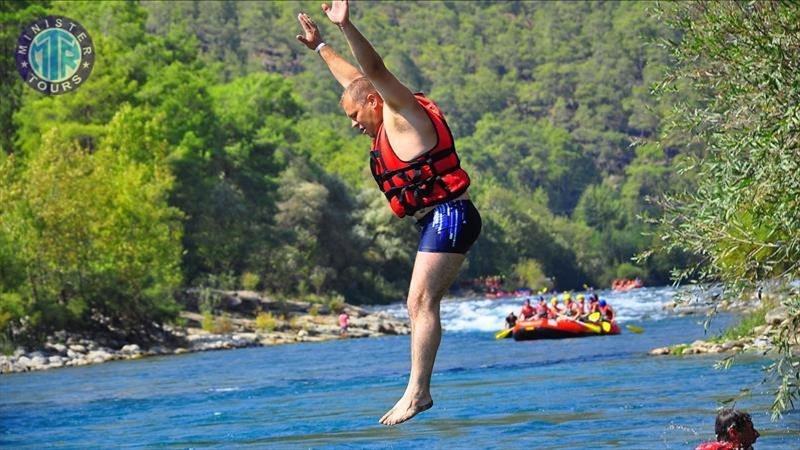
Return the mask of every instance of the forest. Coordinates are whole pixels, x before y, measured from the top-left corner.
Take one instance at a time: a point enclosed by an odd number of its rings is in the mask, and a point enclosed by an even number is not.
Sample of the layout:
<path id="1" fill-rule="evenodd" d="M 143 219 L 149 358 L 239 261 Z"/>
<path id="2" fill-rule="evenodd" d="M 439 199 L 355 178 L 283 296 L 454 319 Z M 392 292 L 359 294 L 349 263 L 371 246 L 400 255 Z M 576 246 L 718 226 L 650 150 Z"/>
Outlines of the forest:
<path id="1" fill-rule="evenodd" d="M 277 297 L 371 305 L 403 300 L 418 239 L 412 221 L 395 219 L 368 171 L 369 140 L 353 132 L 338 103 L 341 90 L 319 57 L 296 40 L 299 11 L 309 12 L 320 25 L 324 40 L 344 55 L 351 56 L 337 28 L 325 20 L 317 2 L 156 2 L 2 2 L 3 54 L 12 55 L 21 27 L 44 15 L 63 15 L 79 21 L 92 35 L 97 57 L 90 79 L 73 93 L 45 96 L 23 84 L 11 57 L 2 59 L 0 162 L 0 326 L 4 342 L 61 329 L 134 329 L 173 320 L 180 308 L 172 293 L 187 286 L 258 290 Z M 681 244 L 686 216 L 692 195 L 705 189 L 714 172 L 689 170 L 709 155 L 709 141 L 680 123 L 698 109 L 713 114 L 713 86 L 699 85 L 691 75 L 698 61 L 684 48 L 686 30 L 706 3 L 677 5 L 668 13 L 648 2 L 359 2 L 352 19 L 383 57 L 387 67 L 414 91 L 426 93 L 445 112 L 464 166 L 473 180 L 470 192 L 483 217 L 483 234 L 470 252 L 458 285 L 480 287 L 480 277 L 502 276 L 506 287 L 566 290 L 608 286 L 613 278 L 638 276 L 649 285 L 669 284 L 676 272 L 708 262 L 709 242 L 699 239 Z M 734 266 L 739 249 L 718 248 Z M 767 277 L 775 267 L 761 265 L 757 276 Z"/>

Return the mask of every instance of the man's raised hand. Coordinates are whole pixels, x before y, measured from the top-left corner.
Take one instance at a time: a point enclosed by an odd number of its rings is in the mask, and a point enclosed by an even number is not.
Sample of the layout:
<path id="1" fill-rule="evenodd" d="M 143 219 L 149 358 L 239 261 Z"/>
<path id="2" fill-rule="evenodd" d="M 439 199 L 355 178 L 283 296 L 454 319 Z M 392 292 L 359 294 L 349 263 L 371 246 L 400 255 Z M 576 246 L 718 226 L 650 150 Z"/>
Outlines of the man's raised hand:
<path id="1" fill-rule="evenodd" d="M 298 13 L 298 20 L 306 35 L 298 35 L 295 37 L 310 49 L 314 50 L 322 41 L 321 35 L 317 26 L 311 18 L 305 13 Z"/>
<path id="2" fill-rule="evenodd" d="M 333 23 L 342 26 L 348 22 L 349 18 L 349 9 L 348 0 L 333 0 L 331 6 L 325 3 L 322 4 L 322 9 Z"/>

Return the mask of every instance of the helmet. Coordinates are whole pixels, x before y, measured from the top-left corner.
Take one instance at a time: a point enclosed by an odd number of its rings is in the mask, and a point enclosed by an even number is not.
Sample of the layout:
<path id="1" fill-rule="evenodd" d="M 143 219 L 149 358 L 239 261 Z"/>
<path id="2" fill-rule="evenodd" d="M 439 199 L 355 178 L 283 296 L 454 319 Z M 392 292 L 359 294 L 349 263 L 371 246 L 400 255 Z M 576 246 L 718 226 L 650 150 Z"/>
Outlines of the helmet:
<path id="1" fill-rule="evenodd" d="M 606 306 L 607 304 L 608 303 L 604 300 L 600 300 L 599 302 L 599 306 Z"/>
<path id="2" fill-rule="evenodd" d="M 584 295 L 580 294 L 578 294 L 576 298 L 580 301 L 580 300 L 584 300 L 585 299 Z"/>
<path id="3" fill-rule="evenodd" d="M 558 298 L 554 297 L 549 301 L 553 304 L 556 304 L 558 302 Z"/>
<path id="4" fill-rule="evenodd" d="M 570 294 L 565 292 L 564 297 L 565 302 L 566 300 L 570 300 L 571 298 Z"/>
<path id="5" fill-rule="evenodd" d="M 539 295 L 537 300 L 539 301 L 543 301 L 545 300 L 543 296 Z"/>

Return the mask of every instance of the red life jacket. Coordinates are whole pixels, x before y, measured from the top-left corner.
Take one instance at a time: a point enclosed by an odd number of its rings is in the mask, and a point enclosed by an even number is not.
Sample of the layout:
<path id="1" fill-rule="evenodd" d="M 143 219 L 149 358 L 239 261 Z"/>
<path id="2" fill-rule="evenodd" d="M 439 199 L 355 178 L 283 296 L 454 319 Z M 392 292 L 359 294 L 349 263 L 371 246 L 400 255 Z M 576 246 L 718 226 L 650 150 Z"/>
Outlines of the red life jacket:
<path id="1" fill-rule="evenodd" d="M 534 316 L 534 309 L 532 306 L 528 305 L 527 306 L 523 305 L 520 315 L 522 319 L 525 319 Z"/>
<path id="2" fill-rule="evenodd" d="M 390 145 L 385 128 L 382 123 L 374 140 L 370 154 L 370 167 L 377 184 L 388 200 L 391 208 L 398 217 L 410 215 L 423 208 L 446 202 L 458 197 L 466 191 L 470 183 L 469 175 L 460 167 L 460 161 L 455 150 L 454 140 L 442 113 L 434 103 L 420 94 L 414 94 L 430 118 L 437 134 L 437 143 L 432 149 L 411 161 L 407 162 L 400 159 Z"/>
<path id="3" fill-rule="evenodd" d="M 695 450 L 735 450 L 736 448 L 733 443 L 727 442 L 707 442 L 709 443 L 704 443 L 698 446 Z"/>

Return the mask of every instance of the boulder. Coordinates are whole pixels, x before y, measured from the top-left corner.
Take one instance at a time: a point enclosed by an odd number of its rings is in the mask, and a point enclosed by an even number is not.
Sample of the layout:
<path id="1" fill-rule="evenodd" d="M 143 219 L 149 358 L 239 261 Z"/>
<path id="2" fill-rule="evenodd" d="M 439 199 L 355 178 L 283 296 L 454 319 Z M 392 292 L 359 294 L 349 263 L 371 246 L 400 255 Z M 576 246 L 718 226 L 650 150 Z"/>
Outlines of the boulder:
<path id="1" fill-rule="evenodd" d="M 120 349 L 120 353 L 127 356 L 139 354 L 141 353 L 141 349 L 140 348 L 137 344 L 129 344 L 124 346 Z"/>
<path id="2" fill-rule="evenodd" d="M 766 314 L 765 319 L 766 324 L 771 325 L 779 325 L 785 320 L 789 317 L 788 310 L 785 306 L 780 306 L 773 309 Z"/>
<path id="3" fill-rule="evenodd" d="M 69 350 L 71 350 L 76 353 L 86 353 L 86 348 L 84 345 L 80 344 L 73 344 L 69 346 Z"/>
<path id="4" fill-rule="evenodd" d="M 651 355 L 657 355 L 655 356 L 662 355 L 669 355 L 670 351 L 669 347 L 661 347 L 653 349 L 648 353 Z"/>
<path id="5" fill-rule="evenodd" d="M 52 352 L 62 356 L 66 355 L 67 351 L 67 346 L 63 344 L 59 343 L 51 343 L 53 344 L 48 344 L 46 345 L 46 349 Z"/>

